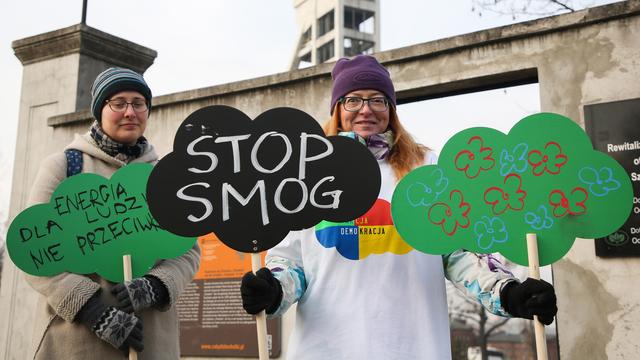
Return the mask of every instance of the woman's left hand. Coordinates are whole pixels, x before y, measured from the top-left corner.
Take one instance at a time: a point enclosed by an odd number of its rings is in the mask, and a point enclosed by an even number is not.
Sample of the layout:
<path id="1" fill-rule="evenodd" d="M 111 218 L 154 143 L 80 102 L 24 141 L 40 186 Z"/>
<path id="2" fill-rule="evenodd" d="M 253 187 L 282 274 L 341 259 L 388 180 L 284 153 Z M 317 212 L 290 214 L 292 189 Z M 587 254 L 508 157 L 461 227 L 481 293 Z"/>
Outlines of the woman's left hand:
<path id="1" fill-rule="evenodd" d="M 152 276 L 145 276 L 140 278 L 136 278 L 132 280 L 117 284 L 110 292 L 117 298 L 119 304 L 119 308 L 126 312 L 137 312 L 143 309 L 158 305 L 164 304 L 168 298 L 168 292 L 166 288 L 159 279 Z"/>
<path id="2" fill-rule="evenodd" d="M 537 316 L 539 321 L 547 326 L 551 324 L 557 312 L 556 296 L 553 286 L 545 281 L 531 278 L 527 278 L 522 284 L 515 281 L 506 284 L 502 290 L 500 296 L 501 302 L 505 310 L 514 317 L 533 319 L 533 315 Z"/>

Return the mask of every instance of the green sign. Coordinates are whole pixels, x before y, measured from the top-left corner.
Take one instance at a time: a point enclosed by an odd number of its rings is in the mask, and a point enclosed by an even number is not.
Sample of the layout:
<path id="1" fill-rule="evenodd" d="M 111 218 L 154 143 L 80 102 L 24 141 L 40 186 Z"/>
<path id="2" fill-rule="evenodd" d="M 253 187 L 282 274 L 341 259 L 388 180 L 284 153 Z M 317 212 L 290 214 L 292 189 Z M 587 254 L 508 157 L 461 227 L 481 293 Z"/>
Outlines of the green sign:
<path id="1" fill-rule="evenodd" d="M 146 197 L 147 180 L 153 167 L 149 164 L 132 164 L 122 168 L 113 174 L 110 180 L 95 174 L 81 174 L 70 177 L 57 187 L 48 203 L 31 206 L 20 213 L 12 223 L 8 231 L 7 248 L 12 261 L 21 269 L 27 273 L 40 276 L 50 276 L 65 272 L 84 274 L 98 273 L 102 277 L 114 282 L 124 281 L 122 258 L 125 254 L 131 255 L 133 277 L 143 276 L 159 259 L 167 259 L 182 255 L 194 245 L 196 238 L 179 237 L 163 230 L 149 212 Z"/>
<path id="2" fill-rule="evenodd" d="M 629 218 L 633 196 L 631 182 L 623 167 L 604 153 L 595 151 L 587 135 L 575 122 L 558 114 L 540 113 L 525 118 L 518 122 L 507 135 L 490 128 L 471 128 L 457 133 L 445 145 L 437 164 L 417 168 L 400 181 L 392 197 L 392 216 L 398 230 L 404 240 L 419 251 L 434 254 L 445 254 L 461 248 L 480 253 L 500 252 L 508 259 L 522 265 L 528 265 L 525 237 L 527 233 L 537 233 L 540 265 L 551 264 L 565 255 L 571 247 L 576 237 L 592 239 L 606 236 L 618 229 Z"/>

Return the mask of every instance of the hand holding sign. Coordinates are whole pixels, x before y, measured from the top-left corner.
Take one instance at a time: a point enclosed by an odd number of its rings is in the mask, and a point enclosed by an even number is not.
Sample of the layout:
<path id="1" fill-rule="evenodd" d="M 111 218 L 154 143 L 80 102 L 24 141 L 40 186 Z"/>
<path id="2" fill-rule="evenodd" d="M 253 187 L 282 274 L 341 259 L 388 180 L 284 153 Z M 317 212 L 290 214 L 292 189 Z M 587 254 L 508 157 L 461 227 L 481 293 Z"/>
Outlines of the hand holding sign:
<path id="1" fill-rule="evenodd" d="M 550 264 L 564 256 L 577 237 L 592 238 L 605 236 L 614 231 L 629 217 L 632 203 L 631 181 L 622 166 L 602 152 L 595 151 L 585 132 L 573 121 L 557 114 L 541 113 L 523 119 L 515 125 L 507 135 L 491 128 L 472 128 L 459 132 L 446 143 L 437 165 L 425 166 L 414 170 L 401 181 L 395 191 L 392 202 L 392 214 L 398 230 L 406 241 L 420 251 L 436 254 L 443 254 L 462 248 L 481 253 L 499 252 L 509 259 L 521 265 L 528 265 L 526 242 L 522 241 L 526 233 L 537 233 L 540 265 Z"/>
<path id="2" fill-rule="evenodd" d="M 342 137 L 326 137 L 317 122 L 304 112 L 290 108 L 276 108 L 261 114 L 253 121 L 239 110 L 225 106 L 211 106 L 193 112 L 181 125 L 175 138 L 173 152 L 164 157 L 154 169 L 149 180 L 147 191 L 151 211 L 162 226 L 173 232 L 186 236 L 199 236 L 214 232 L 221 241 L 235 250 L 252 253 L 252 268 L 256 273 L 261 265 L 258 253 L 276 245 L 292 230 L 308 228 L 322 220 L 349 221 L 365 213 L 374 203 L 378 194 L 381 179 L 377 162 L 367 148 L 350 139 Z M 264 312 L 256 316 L 260 359 L 268 358 L 266 347 L 266 320 Z"/>
<path id="3" fill-rule="evenodd" d="M 398 230 L 406 241 L 420 251 L 433 254 L 445 254 L 461 248 L 480 253 L 499 252 L 512 261 L 529 266 L 530 278 L 539 279 L 539 265 L 551 264 L 566 254 L 577 237 L 588 238 L 602 237 L 614 231 L 626 221 L 631 210 L 633 193 L 629 177 L 621 165 L 603 153 L 594 150 L 589 138 L 579 126 L 568 118 L 553 113 L 541 113 L 524 118 L 513 127 L 508 135 L 490 128 L 471 128 L 458 133 L 446 143 L 437 165 L 425 166 L 412 171 L 399 184 L 394 193 L 392 203 L 392 215 Z M 541 359 L 546 359 L 546 344 L 543 325 L 536 320 L 535 327 L 537 355 Z"/>
<path id="4" fill-rule="evenodd" d="M 133 164 L 124 167 L 113 174 L 110 180 L 95 174 L 80 174 L 69 178 L 60 184 L 52 195 L 50 203 L 31 206 L 19 214 L 12 223 L 8 231 L 7 248 L 12 261 L 22 270 L 32 275 L 51 276 L 66 271 L 81 274 L 97 273 L 104 278 L 114 282 L 124 281 L 123 267 L 119 265 L 124 254 L 131 254 L 134 258 L 133 277 L 143 276 L 157 260 L 179 256 L 192 247 L 196 239 L 179 237 L 163 230 L 149 212 L 146 200 L 146 182 L 152 168 L 151 164 Z"/>

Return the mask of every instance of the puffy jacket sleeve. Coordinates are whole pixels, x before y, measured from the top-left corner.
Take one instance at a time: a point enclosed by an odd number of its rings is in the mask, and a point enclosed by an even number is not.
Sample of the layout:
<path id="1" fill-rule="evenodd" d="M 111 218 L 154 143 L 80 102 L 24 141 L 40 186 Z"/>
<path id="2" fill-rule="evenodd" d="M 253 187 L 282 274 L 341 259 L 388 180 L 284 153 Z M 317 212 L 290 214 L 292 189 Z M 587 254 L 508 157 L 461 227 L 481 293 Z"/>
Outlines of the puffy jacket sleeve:
<path id="1" fill-rule="evenodd" d="M 512 273 L 501 264 L 493 255 L 477 254 L 463 250 L 459 250 L 442 256 L 445 276 L 452 284 L 469 298 L 481 304 L 490 312 L 496 315 L 511 317 L 503 308 L 500 301 L 500 291 L 508 282 L 516 280 Z M 437 155 L 432 151 L 428 151 L 425 157 L 425 165 L 436 164 L 438 159 Z"/>
<path id="2" fill-rule="evenodd" d="M 507 269 L 494 257 L 490 254 L 477 254 L 463 250 L 459 250 L 443 256 L 443 261 L 445 277 L 451 281 L 455 287 L 462 291 L 467 297 L 476 301 L 482 305 L 490 312 L 496 315 L 511 317 L 501 305 L 500 298 L 500 291 L 508 282 L 517 280 L 512 273 Z"/>
<path id="3" fill-rule="evenodd" d="M 274 276 L 280 283 L 282 287 L 283 294 L 281 303 L 279 307 L 270 317 L 275 317 L 280 316 L 286 312 L 292 304 L 296 302 L 302 297 L 306 290 L 307 286 L 302 259 L 301 248 L 301 231 L 291 231 L 279 244 L 267 252 L 266 261 L 266 266 L 270 269 Z"/>
<path id="4" fill-rule="evenodd" d="M 49 305 L 59 317 L 72 322 L 78 312 L 91 296 L 100 289 L 100 285 L 86 276 L 70 273 L 62 273 L 50 277 L 25 274 L 25 279 L 30 286 L 44 297 Z M 66 177 L 66 158 L 63 152 L 51 155 L 44 159 L 38 172 L 28 200 L 28 206 L 36 204 L 49 202 L 52 194 L 56 188 Z"/>

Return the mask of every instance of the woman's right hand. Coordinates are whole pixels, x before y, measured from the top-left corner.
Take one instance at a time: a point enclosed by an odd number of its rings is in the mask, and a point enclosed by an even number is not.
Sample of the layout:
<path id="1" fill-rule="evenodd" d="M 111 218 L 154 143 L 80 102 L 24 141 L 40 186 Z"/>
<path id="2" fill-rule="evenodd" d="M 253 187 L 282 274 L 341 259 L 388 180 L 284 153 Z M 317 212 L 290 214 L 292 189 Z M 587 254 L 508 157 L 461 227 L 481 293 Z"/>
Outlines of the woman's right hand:
<path id="1" fill-rule="evenodd" d="M 253 272 L 247 272 L 243 277 L 241 283 L 241 294 L 244 310 L 251 315 L 256 314 L 264 310 L 269 314 L 274 313 L 280 305 L 282 298 L 282 288 L 279 281 L 274 277 L 268 268 L 263 267 L 254 274 Z"/>
<path id="2" fill-rule="evenodd" d="M 105 305 L 95 294 L 81 309 L 76 316 L 75 321 L 85 324 L 98 338 L 121 350 L 125 355 L 131 348 L 140 353 L 144 348 L 143 343 L 142 320 L 133 314 L 129 314 L 114 307 Z"/>

